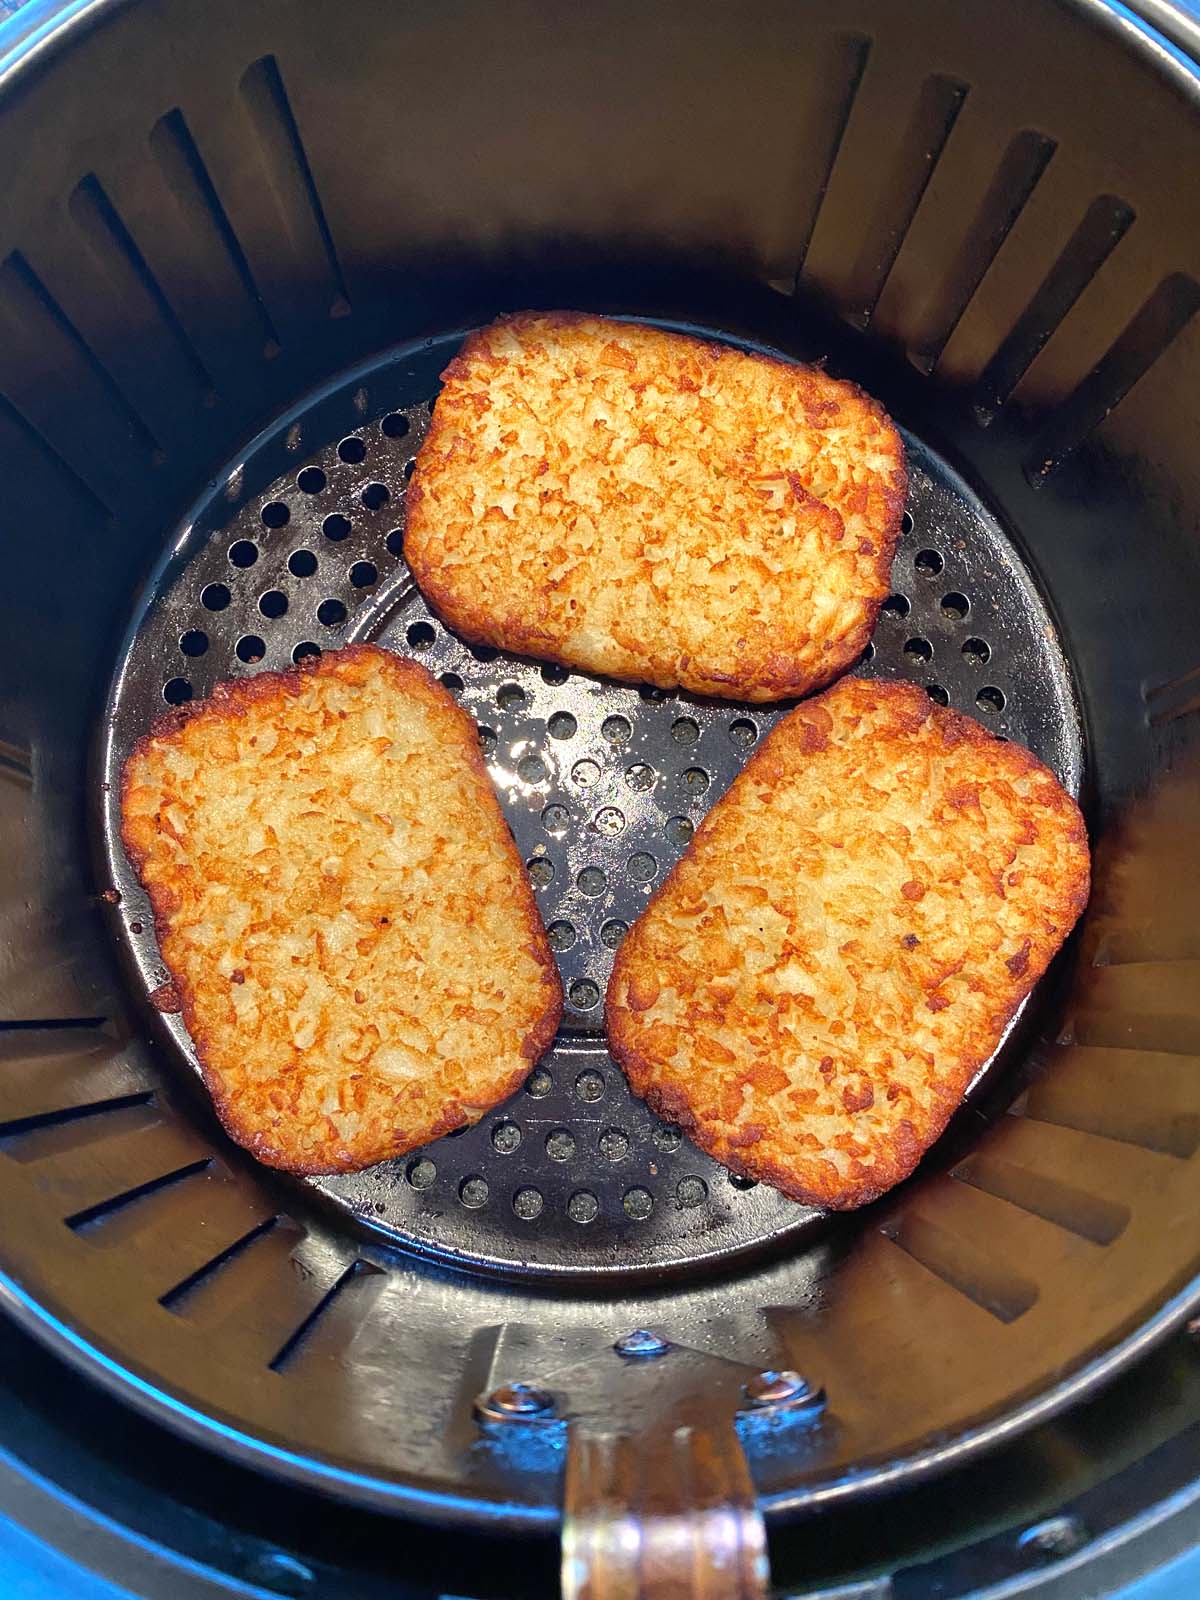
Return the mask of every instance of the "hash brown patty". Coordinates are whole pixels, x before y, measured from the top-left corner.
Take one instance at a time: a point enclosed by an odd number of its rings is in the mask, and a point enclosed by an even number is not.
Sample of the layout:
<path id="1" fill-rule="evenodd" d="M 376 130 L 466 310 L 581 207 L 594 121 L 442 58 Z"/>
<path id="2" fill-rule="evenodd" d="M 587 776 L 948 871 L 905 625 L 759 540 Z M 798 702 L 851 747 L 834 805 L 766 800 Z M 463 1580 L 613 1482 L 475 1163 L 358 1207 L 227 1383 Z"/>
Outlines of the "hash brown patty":
<path id="1" fill-rule="evenodd" d="M 522 313 L 472 334 L 449 367 L 407 494 L 406 560 L 423 592 L 448 623 L 468 640 L 622 679 L 755 702 L 804 694 L 831 681 L 862 654 L 886 594 L 907 489 L 902 443 L 884 410 L 862 391 L 819 370 L 639 324 L 571 313 Z"/>
<path id="2" fill-rule="evenodd" d="M 781 719 L 704 822 L 619 949 L 606 996 L 609 1045 L 635 1091 L 726 1166 L 813 1206 L 846 1210 L 872 1201 L 913 1170 L 1076 921 L 1088 898 L 1090 863 L 1084 822 L 1074 801 L 1033 754 L 995 738 L 969 717 L 937 707 L 913 684 L 847 679 Z"/>
<path id="3" fill-rule="evenodd" d="M 161 955 L 171 975 L 208 1089 L 229 1135 L 266 1164 L 306 1174 L 355 1170 L 410 1150 L 478 1117 L 517 1090 L 554 1035 L 563 1008 L 560 982 L 528 881 L 481 758 L 475 725 L 423 667 L 374 646 L 353 645 L 294 670 L 219 684 L 209 699 L 163 718 L 134 748 L 124 768 L 122 841 L 151 898 Z"/>

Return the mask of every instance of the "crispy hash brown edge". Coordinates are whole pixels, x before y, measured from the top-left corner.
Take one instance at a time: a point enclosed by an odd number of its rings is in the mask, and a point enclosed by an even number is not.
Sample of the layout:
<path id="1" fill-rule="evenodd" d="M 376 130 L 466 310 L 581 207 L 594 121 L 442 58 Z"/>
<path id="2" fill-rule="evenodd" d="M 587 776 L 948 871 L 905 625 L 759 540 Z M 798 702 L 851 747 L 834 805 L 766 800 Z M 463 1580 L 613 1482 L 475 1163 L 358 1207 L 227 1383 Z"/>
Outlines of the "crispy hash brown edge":
<path id="1" fill-rule="evenodd" d="M 489 331 L 502 327 L 522 328 L 535 321 L 556 330 L 594 321 L 608 322 L 613 328 L 659 331 L 703 349 L 718 359 L 725 355 L 748 355 L 791 376 L 810 375 L 838 388 L 890 428 L 898 445 L 893 483 L 880 486 L 888 513 L 869 564 L 864 561 L 864 621 L 833 648 L 819 672 L 798 669 L 793 658 L 781 652 L 762 661 L 751 679 L 713 671 L 694 672 L 684 684 L 676 674 L 652 671 L 648 662 L 638 674 L 606 673 L 617 681 L 644 682 L 663 689 L 683 688 L 724 698 L 760 702 L 803 696 L 829 686 L 858 659 L 872 637 L 883 603 L 891 591 L 891 573 L 900 536 L 908 488 L 907 461 L 900 433 L 881 403 L 851 380 L 831 377 L 821 368 L 768 352 L 746 351 L 720 341 L 657 329 L 655 324 L 580 311 L 512 312 L 469 334 L 441 375 L 443 385 L 466 380 Z M 432 460 L 444 461 L 455 426 L 435 404 L 430 426 L 417 454 L 413 476 L 406 490 L 405 561 L 429 604 L 464 640 L 581 671 L 577 664 L 548 647 L 545 637 L 527 625 L 520 611 L 509 612 L 497 629 L 494 613 L 440 580 L 440 565 L 426 554 L 430 535 L 435 532 L 429 506 L 433 499 L 423 481 Z M 799 473 L 788 474 L 797 501 L 816 500 L 799 483 Z"/>
<path id="2" fill-rule="evenodd" d="M 193 987 L 187 976 L 174 970 L 163 956 L 170 982 L 162 987 L 178 996 L 178 1010 L 194 1046 L 201 1077 L 221 1124 L 230 1138 L 265 1164 L 302 1176 L 318 1176 L 355 1171 L 404 1155 L 477 1120 L 518 1091 L 555 1036 L 563 1013 L 562 985 L 527 873 L 500 808 L 470 717 L 421 664 L 372 644 L 354 643 L 285 669 L 217 683 L 209 697 L 161 714 L 131 748 L 123 766 L 120 789 L 122 845 L 140 880 L 147 854 L 133 847 L 126 828 L 126 799 L 135 763 L 158 740 L 175 734 L 192 721 L 244 715 L 250 707 L 279 695 L 299 696 L 311 676 L 338 674 L 344 665 L 366 660 L 382 668 L 398 691 L 419 699 L 447 722 L 460 745 L 463 760 L 495 800 L 502 839 L 513 869 L 514 907 L 526 927 L 528 949 L 541 969 L 547 1004 L 539 1020 L 522 1041 L 521 1053 L 529 1065 L 512 1074 L 475 1118 L 467 1116 L 460 1101 L 450 1102 L 421 1142 L 397 1142 L 350 1161 L 280 1160 L 268 1150 L 262 1132 L 241 1121 L 209 1060 L 210 1034 L 199 1024 Z M 160 953 L 171 927 L 172 908 L 161 889 L 143 885 L 149 898 Z"/>
<path id="3" fill-rule="evenodd" d="M 965 1053 L 953 1078 L 936 1083 L 932 1092 L 936 1105 L 925 1137 L 919 1137 L 907 1119 L 898 1124 L 889 1144 L 878 1146 L 878 1158 L 869 1169 L 855 1161 L 849 1178 L 822 1186 L 804 1184 L 775 1160 L 747 1158 L 693 1113 L 685 1095 L 675 1087 L 656 1083 L 656 1067 L 636 1046 L 631 1007 L 616 998 L 637 948 L 629 935 L 618 951 L 606 991 L 605 1020 L 609 1049 L 635 1092 L 658 1115 L 681 1129 L 696 1145 L 737 1176 L 769 1184 L 793 1201 L 822 1210 L 854 1210 L 878 1199 L 909 1176 L 944 1131 L 974 1075 L 992 1055 L 1003 1032 L 1068 939 L 1091 896 L 1090 852 L 1085 822 L 1078 806 L 1046 765 L 1021 745 L 999 741 L 971 717 L 933 705 L 923 691 L 909 683 L 871 680 L 871 690 L 882 690 L 914 731 L 930 717 L 939 722 L 946 745 L 996 745 L 1004 750 L 1014 777 L 1037 772 L 1052 780 L 1055 803 L 1051 809 L 1068 818 L 1070 842 L 1078 853 L 1062 881 L 1063 931 L 1057 944 L 1043 944 L 1031 952 L 1021 986 L 1010 1005 L 992 1011 L 986 1031 L 992 1045 Z M 824 694 L 808 700 L 776 725 L 697 829 L 677 863 L 650 898 L 638 921 L 648 917 L 670 890 L 677 870 L 705 842 L 717 810 L 754 778 L 757 767 L 772 761 L 776 743 L 797 739 L 800 751 L 817 751 L 822 747 L 810 724 L 799 719 L 821 706 Z M 855 1167 L 868 1176 L 855 1176 Z"/>

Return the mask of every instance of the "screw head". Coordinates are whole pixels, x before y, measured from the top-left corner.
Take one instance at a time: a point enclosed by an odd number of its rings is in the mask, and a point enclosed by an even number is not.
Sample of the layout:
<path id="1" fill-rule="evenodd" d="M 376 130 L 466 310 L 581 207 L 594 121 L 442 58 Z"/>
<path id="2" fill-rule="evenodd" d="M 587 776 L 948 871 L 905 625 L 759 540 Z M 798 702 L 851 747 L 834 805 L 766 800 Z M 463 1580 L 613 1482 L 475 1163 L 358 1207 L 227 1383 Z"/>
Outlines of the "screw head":
<path id="1" fill-rule="evenodd" d="M 523 1419 L 543 1417 L 556 1410 L 554 1397 L 546 1390 L 537 1385 L 521 1382 L 516 1382 L 498 1388 L 489 1395 L 481 1408 L 485 1414 L 502 1419 Z"/>
<path id="2" fill-rule="evenodd" d="M 748 1381 L 745 1387 L 746 1397 L 752 1406 L 761 1408 L 789 1404 L 816 1404 L 823 1401 L 823 1391 L 809 1383 L 802 1375 L 791 1369 L 774 1370 L 769 1368 Z"/>
<path id="3" fill-rule="evenodd" d="M 636 1329 L 618 1339 L 613 1347 L 618 1356 L 628 1359 L 654 1358 L 664 1355 L 670 1348 L 669 1342 L 648 1329 Z"/>

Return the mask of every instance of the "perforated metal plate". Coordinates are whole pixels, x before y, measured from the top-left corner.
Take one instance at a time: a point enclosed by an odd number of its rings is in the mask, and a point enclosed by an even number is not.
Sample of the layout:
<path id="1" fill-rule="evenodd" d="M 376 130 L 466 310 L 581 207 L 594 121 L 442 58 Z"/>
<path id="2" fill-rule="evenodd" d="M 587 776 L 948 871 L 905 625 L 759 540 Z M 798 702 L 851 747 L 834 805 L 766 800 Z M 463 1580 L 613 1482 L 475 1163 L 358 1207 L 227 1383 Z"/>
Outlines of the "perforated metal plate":
<path id="1" fill-rule="evenodd" d="M 107 870 L 122 899 L 124 935 L 135 979 L 148 995 L 165 980 L 146 900 L 119 847 L 118 773 L 132 743 L 164 708 L 206 694 L 222 679 L 279 667 L 353 639 L 371 639 L 423 661 L 473 714 L 510 825 L 534 882 L 568 997 L 563 1030 L 520 1094 L 474 1128 L 361 1174 L 309 1180 L 329 1201 L 396 1242 L 456 1263 L 536 1275 L 667 1273 L 728 1260 L 814 1229 L 820 1216 L 728 1174 L 635 1100 L 604 1047 L 603 992 L 619 940 L 748 754 L 787 707 L 745 707 L 617 684 L 463 644 L 427 608 L 402 561 L 405 489 L 441 372 L 462 334 L 400 350 L 296 410 L 199 502 L 137 606 L 109 703 L 99 812 Z M 1078 793 L 1083 745 L 1067 668 L 1048 612 L 997 520 L 947 465 L 909 438 L 910 498 L 889 601 L 859 671 L 907 678 L 1035 751 Z M 161 1019 L 181 1056 L 195 1066 L 193 1047 L 177 1017 Z"/>

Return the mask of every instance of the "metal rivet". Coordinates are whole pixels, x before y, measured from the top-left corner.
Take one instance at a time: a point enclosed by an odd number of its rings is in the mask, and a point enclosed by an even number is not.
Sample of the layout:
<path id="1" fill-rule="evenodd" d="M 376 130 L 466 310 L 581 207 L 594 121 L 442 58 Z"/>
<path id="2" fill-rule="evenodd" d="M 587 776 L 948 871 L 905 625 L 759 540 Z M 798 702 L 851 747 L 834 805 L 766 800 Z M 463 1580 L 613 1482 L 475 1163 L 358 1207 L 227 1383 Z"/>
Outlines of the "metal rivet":
<path id="1" fill-rule="evenodd" d="M 1017 1540 L 1019 1548 L 1032 1550 L 1048 1559 L 1061 1559 L 1074 1553 L 1088 1542 L 1088 1533 L 1079 1519 L 1071 1515 L 1059 1515 L 1032 1526 L 1024 1531 Z"/>
<path id="2" fill-rule="evenodd" d="M 647 1329 L 637 1329 L 618 1339 L 613 1347 L 617 1354 L 624 1358 L 653 1358 L 665 1354 L 670 1348 L 669 1342 Z"/>
<path id="3" fill-rule="evenodd" d="M 502 1386 L 493 1392 L 484 1403 L 483 1411 L 504 1418 L 521 1419 L 548 1415 L 556 1409 L 553 1395 L 539 1386 L 522 1382 L 517 1382 Z"/>
<path id="4" fill-rule="evenodd" d="M 804 1402 L 815 1403 L 823 1399 L 823 1391 L 813 1386 L 799 1373 L 791 1369 L 777 1370 L 767 1369 L 748 1381 L 745 1387 L 746 1397 L 753 1406 L 763 1407 Z"/>

